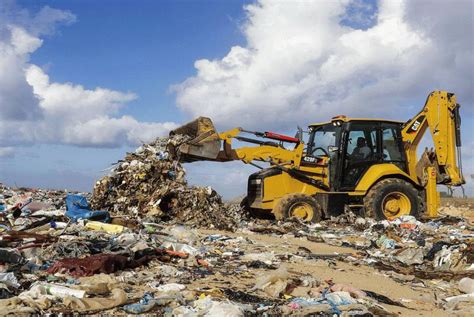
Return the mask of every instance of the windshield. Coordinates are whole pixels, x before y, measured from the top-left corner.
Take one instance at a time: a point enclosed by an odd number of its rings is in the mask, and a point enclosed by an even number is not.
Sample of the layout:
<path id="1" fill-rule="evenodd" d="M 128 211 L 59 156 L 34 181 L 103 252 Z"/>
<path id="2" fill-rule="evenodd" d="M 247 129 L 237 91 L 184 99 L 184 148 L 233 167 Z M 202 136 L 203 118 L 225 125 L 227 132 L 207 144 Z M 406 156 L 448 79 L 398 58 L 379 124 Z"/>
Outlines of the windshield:
<path id="1" fill-rule="evenodd" d="M 341 128 L 340 126 L 335 126 L 331 124 L 320 126 L 312 128 L 309 133 L 309 137 L 306 149 L 306 155 L 315 156 L 328 155 L 330 151 L 329 152 L 329 147 L 338 146 L 339 132 Z"/>

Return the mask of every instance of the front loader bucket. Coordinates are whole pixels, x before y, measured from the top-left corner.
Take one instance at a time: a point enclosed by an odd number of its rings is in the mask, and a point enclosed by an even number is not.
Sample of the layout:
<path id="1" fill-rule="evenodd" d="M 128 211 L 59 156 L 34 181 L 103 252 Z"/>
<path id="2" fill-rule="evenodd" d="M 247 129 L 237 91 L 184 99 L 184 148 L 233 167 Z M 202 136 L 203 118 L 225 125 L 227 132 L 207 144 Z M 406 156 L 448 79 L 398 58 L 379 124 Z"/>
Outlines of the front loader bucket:
<path id="1" fill-rule="evenodd" d="M 190 140 L 178 146 L 177 148 L 170 144 L 170 151 L 182 162 L 190 162 L 204 160 L 215 160 L 217 157 L 221 147 L 220 139 L 210 118 L 204 117 L 200 117 L 172 131 L 171 131 L 169 136 L 178 135 L 184 135 L 190 137 Z"/>

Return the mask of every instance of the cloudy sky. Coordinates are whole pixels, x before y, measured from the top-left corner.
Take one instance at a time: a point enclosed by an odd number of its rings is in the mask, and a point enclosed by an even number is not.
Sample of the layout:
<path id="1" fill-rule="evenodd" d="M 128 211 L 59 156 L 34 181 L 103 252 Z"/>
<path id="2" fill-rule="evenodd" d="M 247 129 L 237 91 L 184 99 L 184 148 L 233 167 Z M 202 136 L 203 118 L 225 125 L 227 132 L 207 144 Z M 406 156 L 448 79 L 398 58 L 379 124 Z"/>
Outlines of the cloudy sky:
<path id="1" fill-rule="evenodd" d="M 213 1 L 19 1 L 1 0 L 0 5 L 0 181 L 10 185 L 47 187 L 89 190 L 107 167 L 142 142 L 164 135 L 172 128 L 199 115 L 211 116 L 220 130 L 242 125 L 247 128 L 292 133 L 296 126 L 324 120 L 336 114 L 389 118 L 405 121 L 420 110 L 430 90 L 441 89 L 456 93 L 462 106 L 463 126 L 463 157 L 466 177 L 474 172 L 474 117 L 473 96 L 474 80 L 473 1 L 465 0 L 370 1 L 366 0 L 316 1 L 249 1 L 245 0 Z M 254 169 L 236 162 L 227 164 L 198 163 L 187 166 L 191 183 L 209 184 L 229 198 L 245 192 L 246 176 Z"/>

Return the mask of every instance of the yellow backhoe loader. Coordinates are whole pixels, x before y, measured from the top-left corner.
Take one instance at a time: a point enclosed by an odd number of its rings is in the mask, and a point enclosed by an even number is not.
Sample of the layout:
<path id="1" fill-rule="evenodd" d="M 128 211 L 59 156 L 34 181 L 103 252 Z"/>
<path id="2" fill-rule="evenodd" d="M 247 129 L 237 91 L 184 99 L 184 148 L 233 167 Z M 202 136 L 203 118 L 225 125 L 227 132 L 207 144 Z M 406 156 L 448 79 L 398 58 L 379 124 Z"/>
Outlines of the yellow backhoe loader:
<path id="1" fill-rule="evenodd" d="M 460 186 L 465 183 L 462 173 L 460 149 L 461 145 L 459 105 L 454 94 L 443 91 L 434 91 L 429 95 L 423 108 L 416 116 L 404 123 L 392 120 L 351 118 L 344 116 L 333 117 L 329 122 L 311 124 L 305 134 L 301 129 L 295 138 L 270 132 L 258 132 L 237 128 L 221 133 L 217 133 L 211 120 L 205 117 L 201 117 L 171 132 L 170 135 L 183 134 L 189 137 L 190 141 L 175 147 L 171 146 L 170 151 L 183 162 L 189 162 L 206 160 L 222 162 L 238 160 L 259 167 L 256 162 L 266 162 L 270 165 L 249 176 L 247 195 L 244 203 L 247 208 L 258 212 L 273 213 L 276 219 L 296 217 L 304 221 L 318 222 L 322 217 L 341 214 L 349 207 L 354 212 L 379 219 L 391 219 L 404 215 L 412 215 L 416 217 L 436 217 L 440 196 L 436 185 Z M 434 143 L 434 150 L 426 150 L 417 160 L 417 148 L 428 126 Z M 232 148 L 233 139 L 254 145 L 246 147 Z M 250 139 L 242 134 L 253 135 Z"/>

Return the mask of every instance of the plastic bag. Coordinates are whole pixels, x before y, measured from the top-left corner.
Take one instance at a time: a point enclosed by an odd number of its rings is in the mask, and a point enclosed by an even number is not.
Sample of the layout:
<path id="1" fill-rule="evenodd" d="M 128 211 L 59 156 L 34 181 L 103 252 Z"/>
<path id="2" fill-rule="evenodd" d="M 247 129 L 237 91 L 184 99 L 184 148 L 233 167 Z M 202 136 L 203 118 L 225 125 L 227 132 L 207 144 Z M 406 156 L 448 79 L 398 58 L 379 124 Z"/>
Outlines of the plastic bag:
<path id="1" fill-rule="evenodd" d="M 466 277 L 464 278 L 463 278 L 459 281 L 458 288 L 461 292 L 469 294 L 473 294 L 474 292 L 474 279 L 468 278 L 470 277 Z"/>
<path id="2" fill-rule="evenodd" d="M 281 265 L 280 268 L 272 272 L 269 272 L 257 278 L 256 284 L 253 289 L 259 289 L 265 291 L 269 295 L 273 297 L 278 297 L 286 288 L 288 280 L 289 275 L 287 269 L 285 265 Z"/>
<path id="3" fill-rule="evenodd" d="M 110 222 L 110 214 L 106 211 L 92 211 L 85 196 L 73 194 L 68 194 L 66 197 L 66 207 L 67 211 L 66 211 L 65 215 L 73 221 L 77 221 L 79 219 L 86 219 L 99 221 L 104 222 Z"/>
<path id="4" fill-rule="evenodd" d="M 238 306 L 231 303 L 225 302 L 213 302 L 212 306 L 211 307 L 205 316 L 208 317 L 219 317 L 223 316 L 230 317 L 237 317 L 244 316 L 242 309 Z"/>

